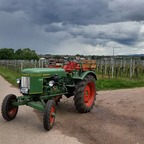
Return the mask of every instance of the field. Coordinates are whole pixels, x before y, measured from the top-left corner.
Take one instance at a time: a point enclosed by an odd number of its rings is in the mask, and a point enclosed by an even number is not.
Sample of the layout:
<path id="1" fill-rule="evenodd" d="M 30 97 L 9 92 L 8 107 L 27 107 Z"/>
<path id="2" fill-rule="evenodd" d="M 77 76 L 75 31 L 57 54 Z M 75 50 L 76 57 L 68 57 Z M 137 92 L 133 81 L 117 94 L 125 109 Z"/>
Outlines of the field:
<path id="1" fill-rule="evenodd" d="M 97 62 L 97 67 L 95 71 L 98 79 L 96 83 L 97 85 L 97 90 L 102 90 L 119 89 L 126 88 L 143 87 L 144 85 L 144 63 L 142 60 L 138 60 L 126 59 L 125 60 L 119 59 L 98 59 Z M 22 60 L 0 60 L 0 74 L 11 83 L 16 86 L 16 78 L 19 78 L 21 69 L 26 68 L 43 67 L 47 67 L 48 65 L 48 61 L 36 61 L 30 60 L 32 61 Z"/>
<path id="2" fill-rule="evenodd" d="M 116 78 L 126 78 L 138 80 L 142 78 L 144 75 L 144 61 L 139 59 L 134 59 L 126 58 L 128 59 L 114 58 L 100 58 L 102 59 L 97 59 L 96 62 L 97 63 L 96 72 L 99 76 L 99 77 L 103 78 L 107 78 L 111 79 Z M 43 59 L 38 61 L 34 60 L 0 60 L 0 66 L 3 66 L 9 69 L 16 70 L 14 71 L 19 71 L 25 68 L 43 67 L 49 67 L 47 66 L 51 63 L 56 64 L 56 62 L 61 62 L 62 66 L 63 64 L 63 59 L 62 61 L 58 60 L 52 61 Z"/>
<path id="3" fill-rule="evenodd" d="M 132 77 L 126 76 L 126 73 L 121 74 L 121 76 L 115 77 L 115 70 L 112 77 L 107 75 L 107 72 L 104 76 L 101 69 L 97 69 L 96 71 L 98 79 L 96 83 L 97 87 L 97 98 L 94 107 L 90 113 L 84 114 L 79 114 L 76 110 L 74 106 L 73 98 L 68 99 L 63 96 L 63 98 L 57 106 L 57 115 L 55 125 L 53 129 L 49 133 L 45 133 L 42 127 L 43 113 L 28 107 L 23 106 L 19 108 L 19 112 L 17 117 L 14 121 L 10 122 L 5 122 L 0 116 L 0 128 L 3 132 L 0 138 L 0 143 L 7 143 L 11 142 L 12 144 L 23 143 L 31 144 L 32 143 L 41 143 L 46 144 L 48 139 L 49 143 L 54 143 L 59 144 L 63 143 L 78 144 L 91 144 L 95 143 L 100 144 L 124 144 L 122 143 L 130 144 L 132 143 L 139 144 L 143 143 L 144 139 L 144 122 L 143 111 L 144 107 L 143 100 L 143 95 L 144 91 L 143 88 L 134 88 L 135 87 L 144 87 L 144 79 L 141 73 L 136 78 L 134 72 Z M 16 79 L 20 77 L 20 70 L 15 68 L 14 65 L 8 65 L 4 64 L 0 66 L 0 74 L 7 80 L 11 83 L 16 86 Z M 1 103 L 6 94 L 13 93 L 20 96 L 19 90 L 8 83 L 0 76 L 0 83 L 2 83 L 0 90 L 1 97 L 0 98 Z M 16 137 L 14 138 L 11 134 L 14 130 Z M 25 134 L 25 138 L 19 139 L 20 136 Z M 121 89 L 123 88 L 132 88 L 134 89 Z M 52 138 L 57 136 L 57 139 Z M 113 89 L 119 89 L 117 90 L 111 90 Z M 108 66 L 106 66 L 107 71 Z M 32 138 L 35 137 L 35 139 Z"/>

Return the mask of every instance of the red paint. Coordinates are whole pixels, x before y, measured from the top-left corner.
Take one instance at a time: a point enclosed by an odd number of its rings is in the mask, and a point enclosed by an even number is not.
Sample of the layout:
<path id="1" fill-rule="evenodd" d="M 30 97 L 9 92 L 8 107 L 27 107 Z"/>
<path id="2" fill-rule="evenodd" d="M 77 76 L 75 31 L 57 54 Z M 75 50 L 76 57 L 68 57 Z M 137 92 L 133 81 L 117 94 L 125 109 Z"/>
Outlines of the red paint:
<path id="1" fill-rule="evenodd" d="M 95 87 L 93 82 L 89 82 L 86 86 L 84 90 L 84 101 L 86 105 L 86 106 L 90 107 L 93 103 L 95 96 Z"/>

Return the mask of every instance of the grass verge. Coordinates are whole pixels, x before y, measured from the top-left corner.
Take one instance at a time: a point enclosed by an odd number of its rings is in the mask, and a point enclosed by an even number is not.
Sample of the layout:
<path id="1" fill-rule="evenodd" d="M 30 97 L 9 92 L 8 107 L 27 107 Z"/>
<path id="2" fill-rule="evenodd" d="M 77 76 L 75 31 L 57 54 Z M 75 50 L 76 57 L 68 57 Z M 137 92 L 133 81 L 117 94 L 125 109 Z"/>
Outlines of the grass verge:
<path id="1" fill-rule="evenodd" d="M 2 67 L 0 67 L 0 75 L 13 85 L 17 87 L 16 79 L 19 78 L 20 78 L 20 73 L 17 72 L 13 70 Z"/>
<path id="2" fill-rule="evenodd" d="M 144 79 L 137 80 L 133 80 L 132 78 L 132 80 L 128 79 L 98 79 L 96 83 L 97 85 L 97 90 L 107 90 L 122 89 L 131 88 L 140 87 L 144 87 Z"/>

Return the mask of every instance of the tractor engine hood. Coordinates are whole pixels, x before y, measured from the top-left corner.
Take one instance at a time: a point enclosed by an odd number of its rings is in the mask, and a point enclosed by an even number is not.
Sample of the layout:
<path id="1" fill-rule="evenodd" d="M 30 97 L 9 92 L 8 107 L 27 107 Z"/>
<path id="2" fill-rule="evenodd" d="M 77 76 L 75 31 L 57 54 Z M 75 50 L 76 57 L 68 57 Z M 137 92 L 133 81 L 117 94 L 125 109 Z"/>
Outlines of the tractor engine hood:
<path id="1" fill-rule="evenodd" d="M 51 77 L 55 75 L 58 75 L 60 77 L 65 77 L 66 75 L 65 70 L 61 68 L 26 68 L 28 69 L 23 69 L 22 72 L 22 76 L 26 76 L 35 77 L 39 76 L 39 77 L 43 76 L 41 77 Z"/>

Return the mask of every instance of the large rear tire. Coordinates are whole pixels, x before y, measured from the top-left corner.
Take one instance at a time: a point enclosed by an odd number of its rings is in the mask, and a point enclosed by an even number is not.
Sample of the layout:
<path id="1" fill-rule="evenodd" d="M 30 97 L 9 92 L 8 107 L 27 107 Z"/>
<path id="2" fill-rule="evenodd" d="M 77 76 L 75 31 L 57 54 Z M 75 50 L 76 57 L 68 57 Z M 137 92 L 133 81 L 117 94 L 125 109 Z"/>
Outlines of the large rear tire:
<path id="1" fill-rule="evenodd" d="M 18 106 L 15 106 L 17 107 L 12 106 L 12 102 L 17 101 L 17 99 L 15 95 L 11 94 L 10 94 L 6 96 L 3 101 L 1 109 L 2 115 L 5 120 L 9 121 L 13 120 L 16 116 L 18 111 Z"/>
<path id="2" fill-rule="evenodd" d="M 44 112 L 43 121 L 43 125 L 46 131 L 47 130 L 48 131 L 52 129 L 53 126 L 55 121 L 56 109 L 56 105 L 54 100 L 48 100 L 47 104 L 46 105 L 45 111 Z"/>
<path id="3" fill-rule="evenodd" d="M 94 103 L 96 99 L 96 86 L 95 82 L 96 80 L 92 75 L 88 75 L 83 79 L 85 80 L 80 81 L 76 84 L 76 88 L 74 94 L 74 99 L 75 103 L 74 103 L 77 110 L 81 113 L 85 113 L 90 112 L 93 107 Z"/>

